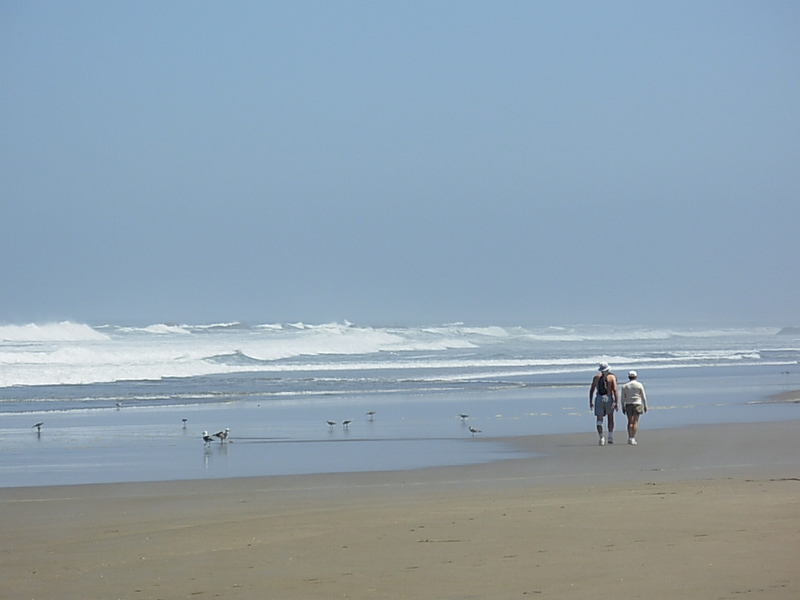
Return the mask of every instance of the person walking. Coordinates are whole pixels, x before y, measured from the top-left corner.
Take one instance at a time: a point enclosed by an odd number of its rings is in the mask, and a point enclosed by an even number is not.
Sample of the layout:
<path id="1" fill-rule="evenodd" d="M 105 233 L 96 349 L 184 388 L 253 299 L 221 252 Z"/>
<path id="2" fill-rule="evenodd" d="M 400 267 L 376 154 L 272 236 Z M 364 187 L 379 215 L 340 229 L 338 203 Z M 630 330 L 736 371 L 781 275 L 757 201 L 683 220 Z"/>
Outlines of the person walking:
<path id="1" fill-rule="evenodd" d="M 599 373 L 594 376 L 592 382 L 589 393 L 589 406 L 594 412 L 599 440 L 599 445 L 606 445 L 606 439 L 603 433 L 603 426 L 604 418 L 607 417 L 608 425 L 608 443 L 613 445 L 614 417 L 614 412 L 619 409 L 617 383 L 616 376 L 611 372 L 608 363 L 602 362 L 598 368 Z"/>
<path id="2" fill-rule="evenodd" d="M 647 403 L 645 389 L 642 383 L 638 381 L 638 376 L 637 372 L 632 370 L 628 374 L 629 381 L 621 386 L 621 401 L 624 413 L 627 417 L 628 444 L 633 445 L 637 444 L 636 437 L 639 419 L 642 414 L 647 412 Z"/>

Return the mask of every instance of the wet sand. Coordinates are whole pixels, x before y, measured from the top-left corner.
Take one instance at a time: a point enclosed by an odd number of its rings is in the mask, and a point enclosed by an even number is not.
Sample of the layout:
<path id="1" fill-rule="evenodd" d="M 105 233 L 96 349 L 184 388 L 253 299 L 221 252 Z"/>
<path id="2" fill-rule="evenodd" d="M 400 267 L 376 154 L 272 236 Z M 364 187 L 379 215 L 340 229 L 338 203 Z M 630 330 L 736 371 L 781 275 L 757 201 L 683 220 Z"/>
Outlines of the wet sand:
<path id="1" fill-rule="evenodd" d="M 476 465 L 395 472 L 310 475 L 243 479 L 0 489 L 0 568 L 4 599 L 165 598 L 526 598 L 800 598 L 800 459 L 800 421 L 640 431 L 638 447 L 625 446 L 623 433 L 614 446 L 598 447 L 594 433 L 518 438 L 504 441 L 545 456 Z"/>
<path id="2" fill-rule="evenodd" d="M 789 391 L 772 395 L 768 397 L 767 402 L 786 403 L 800 403 L 800 390 L 793 390 Z"/>

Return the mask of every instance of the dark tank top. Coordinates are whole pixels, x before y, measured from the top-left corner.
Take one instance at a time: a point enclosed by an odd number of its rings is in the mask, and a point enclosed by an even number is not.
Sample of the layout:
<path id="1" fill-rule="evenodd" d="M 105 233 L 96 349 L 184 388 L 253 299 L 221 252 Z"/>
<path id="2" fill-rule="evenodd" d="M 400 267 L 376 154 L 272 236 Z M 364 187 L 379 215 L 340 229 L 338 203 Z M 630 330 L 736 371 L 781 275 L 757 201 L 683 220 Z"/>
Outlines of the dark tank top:
<path id="1" fill-rule="evenodd" d="M 611 372 L 604 372 L 598 381 L 597 390 L 597 394 L 604 396 L 608 394 L 607 381 L 606 382 L 607 377 Z"/>

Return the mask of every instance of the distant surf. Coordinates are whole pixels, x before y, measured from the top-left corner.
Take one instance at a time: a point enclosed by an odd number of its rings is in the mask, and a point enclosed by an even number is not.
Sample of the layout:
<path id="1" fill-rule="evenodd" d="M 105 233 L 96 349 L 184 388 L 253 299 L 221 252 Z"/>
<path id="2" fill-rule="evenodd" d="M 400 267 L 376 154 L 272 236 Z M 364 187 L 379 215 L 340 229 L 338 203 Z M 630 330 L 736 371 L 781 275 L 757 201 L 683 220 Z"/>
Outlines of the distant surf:
<path id="1" fill-rule="evenodd" d="M 144 381 L 254 372 L 275 373 L 359 371 L 365 373 L 397 371 L 431 381 L 515 377 L 552 373 L 575 373 L 587 370 L 600 360 L 653 369 L 740 364 L 792 364 L 800 358 L 800 334 L 793 336 L 776 328 L 704 329 L 676 329 L 590 325 L 539 328 L 509 327 L 471 327 L 460 323 L 417 327 L 365 327 L 346 322 L 313 325 L 304 323 L 247 325 L 239 322 L 195 325 L 162 323 L 139 327 L 108 324 L 94 327 L 83 323 L 62 322 L 47 324 L 8 325 L 0 327 L 0 388 Z"/>

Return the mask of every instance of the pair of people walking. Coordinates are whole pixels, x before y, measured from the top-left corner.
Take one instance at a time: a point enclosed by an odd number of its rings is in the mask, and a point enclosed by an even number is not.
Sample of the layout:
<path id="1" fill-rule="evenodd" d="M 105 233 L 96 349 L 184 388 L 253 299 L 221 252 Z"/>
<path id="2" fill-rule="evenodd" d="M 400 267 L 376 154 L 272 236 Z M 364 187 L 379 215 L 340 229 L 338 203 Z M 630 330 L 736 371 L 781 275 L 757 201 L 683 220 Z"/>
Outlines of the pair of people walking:
<path id="1" fill-rule="evenodd" d="M 611 372 L 608 363 L 602 362 L 598 368 L 599 373 L 594 376 L 589 393 L 589 406 L 594 412 L 600 445 L 613 444 L 614 414 L 620 407 L 620 398 L 616 376 Z M 644 386 L 638 380 L 638 375 L 636 371 L 629 371 L 628 375 L 629 381 L 621 386 L 621 399 L 623 413 L 627 416 L 628 445 L 637 445 L 636 437 L 640 415 L 647 412 L 647 400 Z M 608 438 L 604 436 L 603 426 L 606 417 L 608 425 Z"/>

